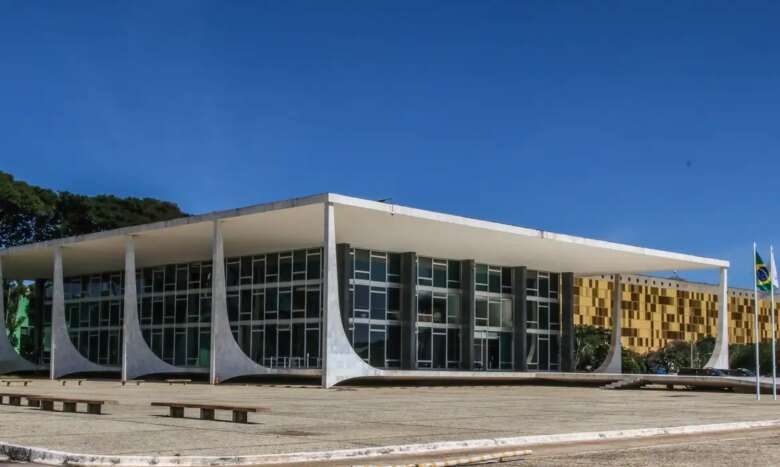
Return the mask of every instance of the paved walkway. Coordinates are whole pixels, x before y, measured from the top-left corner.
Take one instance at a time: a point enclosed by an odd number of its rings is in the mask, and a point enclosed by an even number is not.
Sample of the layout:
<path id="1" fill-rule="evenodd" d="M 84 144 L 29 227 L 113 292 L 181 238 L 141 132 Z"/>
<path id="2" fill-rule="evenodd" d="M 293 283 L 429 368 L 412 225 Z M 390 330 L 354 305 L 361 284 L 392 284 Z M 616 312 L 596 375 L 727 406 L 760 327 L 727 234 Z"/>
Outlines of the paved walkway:
<path id="1" fill-rule="evenodd" d="M 45 380 L 36 380 L 27 387 L 1 388 L 5 392 L 102 398 L 117 402 L 104 407 L 105 414 L 100 416 L 43 412 L 33 408 L 0 406 L 0 441 L 72 452 L 101 454 L 220 455 L 243 455 L 325 450 L 426 442 L 648 427 L 658 427 L 738 421 L 780 419 L 780 403 L 766 397 L 759 403 L 749 394 L 652 390 L 607 391 L 596 388 L 521 385 L 515 386 L 346 387 L 324 390 L 316 386 L 229 385 L 212 386 L 201 384 L 169 386 L 166 382 L 123 386 L 114 381 L 87 381 L 81 386 L 65 385 Z M 264 406 L 272 408 L 268 414 L 250 414 L 250 425 L 185 419 L 169 419 L 166 409 L 149 407 L 149 402 L 158 401 L 186 401 Z M 229 419 L 230 413 L 222 413 L 222 418 Z M 196 410 L 187 414 L 197 418 Z"/>

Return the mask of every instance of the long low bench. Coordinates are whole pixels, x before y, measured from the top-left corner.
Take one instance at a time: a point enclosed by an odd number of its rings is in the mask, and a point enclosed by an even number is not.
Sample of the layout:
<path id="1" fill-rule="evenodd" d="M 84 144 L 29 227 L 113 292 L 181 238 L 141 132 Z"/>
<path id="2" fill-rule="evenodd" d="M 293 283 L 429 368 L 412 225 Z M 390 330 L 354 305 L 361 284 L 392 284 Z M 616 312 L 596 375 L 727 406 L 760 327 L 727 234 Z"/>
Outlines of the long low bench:
<path id="1" fill-rule="evenodd" d="M 252 407 L 206 404 L 190 403 L 168 402 L 152 402 L 150 406 L 161 407 L 168 407 L 170 417 L 175 418 L 184 418 L 184 408 L 200 409 L 200 418 L 204 420 L 215 420 L 215 410 L 232 411 L 232 421 L 235 423 L 248 423 L 248 412 L 265 412 L 271 410 L 263 407 Z"/>
<path id="2" fill-rule="evenodd" d="M 54 406 L 55 402 L 62 402 L 62 411 L 73 413 L 77 412 L 78 404 L 86 404 L 87 408 L 87 413 L 97 415 L 101 414 L 102 406 L 106 401 L 101 400 L 96 400 L 76 398 L 72 398 L 48 396 L 31 396 L 27 398 L 28 400 L 28 404 L 34 406 L 39 406 L 41 410 L 50 411 L 54 411 Z"/>
<path id="3" fill-rule="evenodd" d="M 26 387 L 32 381 L 30 380 L 9 379 L 3 379 L 5 380 L 0 380 L 0 383 L 4 383 L 7 387 L 15 383 L 24 384 L 22 385 Z"/>
<path id="4" fill-rule="evenodd" d="M 38 400 L 36 399 L 41 396 L 35 395 L 12 393 L 0 393 L 0 405 L 5 405 L 5 399 L 8 398 L 8 405 L 15 406 L 21 406 L 22 399 L 27 399 L 28 406 L 34 407 L 38 407 Z"/>
<path id="5" fill-rule="evenodd" d="M 186 385 L 191 383 L 193 381 L 190 379 L 166 379 L 165 381 L 170 385 L 177 384 L 181 384 L 186 386 Z"/>

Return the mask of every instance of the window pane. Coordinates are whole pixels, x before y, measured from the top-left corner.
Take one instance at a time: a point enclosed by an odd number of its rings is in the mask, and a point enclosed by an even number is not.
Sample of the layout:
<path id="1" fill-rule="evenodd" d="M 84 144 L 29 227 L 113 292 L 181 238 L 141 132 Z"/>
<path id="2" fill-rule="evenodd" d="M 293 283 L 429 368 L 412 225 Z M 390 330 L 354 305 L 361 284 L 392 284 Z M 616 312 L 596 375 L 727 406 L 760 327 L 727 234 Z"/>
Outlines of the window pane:
<path id="1" fill-rule="evenodd" d="M 446 323 L 447 315 L 447 302 L 445 297 L 433 297 L 433 322 L 438 323 Z"/>
<path id="2" fill-rule="evenodd" d="M 355 309 L 368 310 L 369 308 L 369 300 L 370 290 L 368 286 L 362 285 L 356 285 L 354 288 L 354 305 Z"/>
<path id="3" fill-rule="evenodd" d="M 306 307 L 307 311 L 306 315 L 310 318 L 319 318 L 320 314 L 320 290 L 308 290 L 307 293 L 307 298 Z"/>
<path id="4" fill-rule="evenodd" d="M 432 258 L 418 258 L 418 278 L 432 279 Z"/>
<path id="5" fill-rule="evenodd" d="M 387 288 L 387 309 L 390 311 L 400 311 L 400 289 L 396 288 Z"/>
<path id="6" fill-rule="evenodd" d="M 460 297 L 457 293 L 453 293 L 448 295 L 447 309 L 448 311 L 448 324 L 457 324 L 461 323 L 461 316 L 462 314 Z"/>
<path id="7" fill-rule="evenodd" d="M 487 320 L 488 316 L 487 307 L 487 301 L 483 299 L 484 300 L 476 299 L 476 310 L 475 315 L 478 320 L 481 319 Z"/>
<path id="8" fill-rule="evenodd" d="M 371 258 L 371 281 L 384 282 L 386 281 L 386 262 L 385 258 L 377 257 L 375 256 Z"/>
<path id="9" fill-rule="evenodd" d="M 309 255 L 307 259 L 307 279 L 312 280 L 320 278 L 320 255 Z"/>
<path id="10" fill-rule="evenodd" d="M 489 291 L 493 293 L 501 293 L 501 284 L 500 286 L 501 276 L 500 271 L 492 270 L 489 273 Z"/>
<path id="11" fill-rule="evenodd" d="M 296 250 L 293 255 L 293 272 L 305 272 L 307 267 L 306 260 L 306 250 Z"/>
<path id="12" fill-rule="evenodd" d="M 513 319 L 513 309 L 511 300 L 502 300 L 501 304 L 502 308 L 502 316 L 501 318 L 502 326 L 506 328 L 512 327 Z"/>
<path id="13" fill-rule="evenodd" d="M 279 282 L 290 282 L 292 279 L 292 257 L 286 257 L 284 258 L 280 258 L 279 263 L 280 263 L 279 270 Z"/>
<path id="14" fill-rule="evenodd" d="M 418 361 L 422 360 L 426 361 L 430 361 L 432 356 L 432 345 L 431 338 L 432 336 L 430 328 L 418 328 Z"/>
<path id="15" fill-rule="evenodd" d="M 447 355 L 446 338 L 446 334 L 437 334 L 439 333 L 433 335 L 433 368 L 446 368 Z"/>
<path id="16" fill-rule="evenodd" d="M 387 359 L 400 359 L 401 353 L 401 326 L 391 325 L 387 327 L 388 336 L 387 334 Z"/>
<path id="17" fill-rule="evenodd" d="M 398 254 L 388 253 L 388 274 L 396 276 L 400 276 L 401 262 L 401 256 Z"/>
<path id="18" fill-rule="evenodd" d="M 239 262 L 233 261 L 227 264 L 226 273 L 226 286 L 229 287 L 233 286 L 237 286 L 239 282 Z"/>
<path id="19" fill-rule="evenodd" d="M 371 295 L 371 319 L 381 320 L 385 320 L 385 294 L 373 292 Z"/>
<path id="20" fill-rule="evenodd" d="M 385 332 L 383 331 L 372 330 L 370 334 L 371 339 L 370 346 L 370 364 L 375 367 L 381 368 L 385 366 Z"/>
<path id="21" fill-rule="evenodd" d="M 357 271 L 370 272 L 370 252 L 367 250 L 355 249 L 355 270 Z"/>
<path id="22" fill-rule="evenodd" d="M 425 315 L 429 317 L 425 320 L 430 322 L 430 316 L 432 312 L 432 296 L 430 292 L 422 291 L 418 293 L 418 315 Z M 423 320 L 422 318 L 418 318 L 418 320 Z"/>
<path id="23" fill-rule="evenodd" d="M 354 326 L 354 344 L 353 344 L 355 351 L 361 359 L 367 360 L 369 356 L 368 354 L 369 348 L 369 326 L 366 324 L 356 323 Z"/>
<path id="24" fill-rule="evenodd" d="M 489 314 L 488 325 L 494 327 L 501 326 L 501 306 L 500 302 L 494 302 L 489 302 Z"/>
<path id="25" fill-rule="evenodd" d="M 435 264 L 433 272 L 433 285 L 436 287 L 440 287 L 444 288 L 447 287 L 447 267 L 442 264 Z"/>
<path id="26" fill-rule="evenodd" d="M 481 264 L 476 264 L 476 275 L 475 280 L 477 284 L 488 284 L 488 270 L 487 265 Z"/>

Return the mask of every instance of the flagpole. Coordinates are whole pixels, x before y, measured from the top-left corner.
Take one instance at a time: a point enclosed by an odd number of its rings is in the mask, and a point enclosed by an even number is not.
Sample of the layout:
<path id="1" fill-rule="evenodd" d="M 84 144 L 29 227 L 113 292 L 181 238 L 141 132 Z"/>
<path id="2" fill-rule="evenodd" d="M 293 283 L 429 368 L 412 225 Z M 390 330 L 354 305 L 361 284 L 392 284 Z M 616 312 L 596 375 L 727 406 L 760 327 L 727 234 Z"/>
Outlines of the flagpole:
<path id="1" fill-rule="evenodd" d="M 770 244 L 770 301 L 771 305 L 770 310 L 772 333 L 772 340 L 771 349 L 772 355 L 771 359 L 772 363 L 772 376 L 773 396 L 773 400 L 777 400 L 776 360 L 776 338 L 775 315 L 775 305 L 774 288 L 775 268 L 773 246 Z"/>
<path id="2" fill-rule="evenodd" d="M 758 315 L 759 311 L 758 302 L 758 288 L 757 279 L 758 281 L 757 273 L 758 269 L 757 265 L 756 252 L 757 247 L 754 241 L 753 246 L 754 269 L 753 273 L 754 293 L 754 330 L 755 352 L 755 366 L 756 388 L 756 399 L 761 400 L 760 387 L 759 349 L 759 333 L 758 328 L 759 324 Z"/>

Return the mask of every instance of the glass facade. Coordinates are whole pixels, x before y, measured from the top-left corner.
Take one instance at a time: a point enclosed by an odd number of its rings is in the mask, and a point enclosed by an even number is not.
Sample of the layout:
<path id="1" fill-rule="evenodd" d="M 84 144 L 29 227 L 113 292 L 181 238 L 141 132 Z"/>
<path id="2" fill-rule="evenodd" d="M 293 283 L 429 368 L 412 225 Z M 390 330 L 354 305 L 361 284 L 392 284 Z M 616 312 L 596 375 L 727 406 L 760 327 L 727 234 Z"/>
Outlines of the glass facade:
<path id="1" fill-rule="evenodd" d="M 351 296 L 352 310 L 349 314 L 347 334 L 356 352 L 364 361 L 377 368 L 401 368 L 401 348 L 405 340 L 402 335 L 401 306 L 401 256 L 396 254 L 364 249 L 350 249 L 349 259 L 352 263 L 352 276 L 349 281 L 349 291 Z"/>
<path id="2" fill-rule="evenodd" d="M 475 273 L 475 308 L 473 364 L 473 369 L 498 370 L 511 370 L 513 366 L 513 310 L 512 275 L 511 268 L 487 265 L 477 263 Z"/>
<path id="3" fill-rule="evenodd" d="M 228 258 L 225 270 L 228 315 L 233 336 L 247 355 L 259 364 L 276 368 L 320 368 L 320 320 L 322 313 L 322 252 L 320 248 Z M 182 367 L 208 367 L 210 356 L 211 319 L 211 261 L 204 261 L 148 267 L 138 270 L 136 278 L 139 322 L 144 339 L 153 352 L 165 362 Z M 93 275 L 69 277 L 64 279 L 65 317 L 70 338 L 81 354 L 95 363 L 117 366 L 121 364 L 123 313 L 124 274 L 120 271 Z M 45 326 L 51 326 L 51 287 L 47 288 Z"/>
<path id="4" fill-rule="evenodd" d="M 402 368 L 401 355 L 410 338 L 414 340 L 413 369 L 464 369 L 468 367 L 463 360 L 464 333 L 469 329 L 464 315 L 463 298 L 462 261 L 427 257 L 414 257 L 415 267 L 414 324 L 411 335 L 405 332 L 401 299 L 405 280 L 401 276 L 401 254 L 352 247 L 349 251 L 352 272 L 349 282 L 351 305 L 347 321 L 347 334 L 356 352 L 364 361 L 377 368 Z M 510 371 L 514 369 L 514 297 L 512 268 L 476 263 L 474 274 L 473 360 L 473 370 L 501 370 Z M 528 270 L 527 291 L 528 321 L 528 365 L 533 371 L 560 369 L 560 308 L 558 299 L 560 275 Z"/>
<path id="5" fill-rule="evenodd" d="M 461 336 L 463 325 L 463 315 L 461 303 L 460 261 L 417 257 L 417 314 L 416 328 L 417 348 L 417 368 L 434 369 L 462 368 Z"/>
<path id="6" fill-rule="evenodd" d="M 388 369 L 410 368 L 443 370 L 448 369 L 500 370 L 509 371 L 515 369 L 515 311 L 514 268 L 480 263 L 473 264 L 473 322 L 469 323 L 463 301 L 470 284 L 463 281 L 463 261 L 410 255 L 412 261 L 403 266 L 411 277 L 402 277 L 402 254 L 351 247 L 346 260 L 352 265 L 347 286 L 352 307 L 346 311 L 346 333 L 358 356 L 373 367 Z M 227 313 L 232 333 L 240 348 L 255 362 L 270 368 L 321 368 L 324 263 L 322 248 L 313 248 L 226 258 L 225 271 Z M 202 261 L 140 268 L 137 272 L 138 316 L 143 336 L 150 349 L 163 361 L 180 367 L 207 368 L 210 361 L 212 262 Z M 120 271 L 65 278 L 64 282 L 66 323 L 73 344 L 87 359 L 102 365 L 117 366 L 121 365 L 124 274 Z M 560 306 L 560 274 L 528 270 L 526 278 L 526 354 L 529 371 L 560 371 L 561 304 Z M 48 284 L 44 328 L 50 327 L 51 289 Z M 404 298 L 404 284 L 412 284 L 416 292 Z M 470 346 L 472 362 L 465 362 L 464 344 Z M 410 349 L 406 365 L 402 361 L 405 349 Z M 474 330 L 471 339 L 465 339 L 468 330 Z"/>
<path id="7" fill-rule="evenodd" d="M 122 341 L 123 275 L 117 272 L 71 277 L 64 280 L 65 316 L 71 341 L 83 356 L 96 363 L 113 366 L 117 366 L 121 364 Z M 51 310 L 51 303 L 49 302 L 46 309 Z"/>
<path id="8" fill-rule="evenodd" d="M 527 274 L 526 286 L 527 300 L 527 361 L 529 370 L 556 371 L 560 370 L 560 344 L 561 322 L 560 295 L 560 274 L 534 271 L 529 270 Z"/>
<path id="9" fill-rule="evenodd" d="M 164 361 L 173 365 L 185 367 L 208 367 L 210 355 L 211 315 L 211 261 L 203 261 L 142 268 L 137 275 L 138 303 L 138 315 L 143 338 L 155 354 Z"/>
<path id="10" fill-rule="evenodd" d="M 227 309 L 233 335 L 245 354 L 259 364 L 274 368 L 321 368 L 320 347 L 320 336 L 322 309 L 322 248 L 315 248 L 276 253 L 230 258 L 226 260 Z"/>

